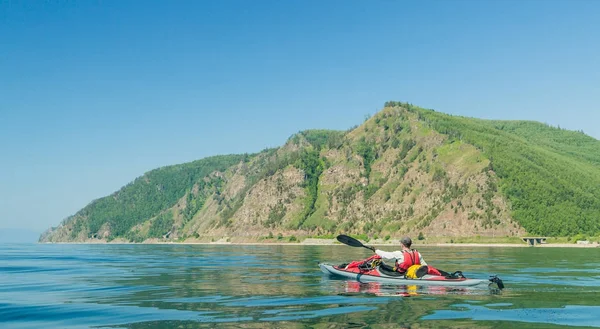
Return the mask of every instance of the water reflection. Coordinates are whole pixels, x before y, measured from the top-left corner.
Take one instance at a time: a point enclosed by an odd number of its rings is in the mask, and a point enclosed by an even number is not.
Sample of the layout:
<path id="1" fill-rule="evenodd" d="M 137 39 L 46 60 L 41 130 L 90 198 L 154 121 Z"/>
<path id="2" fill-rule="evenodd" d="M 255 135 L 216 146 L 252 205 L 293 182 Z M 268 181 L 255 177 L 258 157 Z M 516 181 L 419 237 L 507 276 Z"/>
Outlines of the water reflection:
<path id="1" fill-rule="evenodd" d="M 448 295 L 452 294 L 461 295 L 487 295 L 494 292 L 491 290 L 463 288 L 459 287 L 427 286 L 407 285 L 387 285 L 376 282 L 371 282 L 365 283 L 354 281 L 344 281 L 343 287 L 344 291 L 338 293 L 348 295 L 357 294 L 370 294 L 375 296 L 398 297 L 413 297 L 423 295 Z"/>
<path id="2" fill-rule="evenodd" d="M 598 273 L 600 266 L 600 249 L 568 250 L 524 248 L 419 248 L 429 262 L 441 268 L 460 269 L 469 277 L 486 278 L 490 273 L 498 274 L 508 286 L 499 296 L 480 289 L 386 285 L 333 279 L 322 274 L 317 266 L 318 262 L 340 263 L 369 256 L 368 251 L 344 246 L 301 246 L 131 245 L 34 245 L 14 247 L 0 246 L 0 327 L 5 328 L 62 328 L 111 327 L 143 329 L 156 328 L 398 328 L 402 323 L 415 328 L 459 327 L 464 328 L 544 328 L 566 326 L 600 327 L 600 302 L 597 298 L 600 288 Z"/>

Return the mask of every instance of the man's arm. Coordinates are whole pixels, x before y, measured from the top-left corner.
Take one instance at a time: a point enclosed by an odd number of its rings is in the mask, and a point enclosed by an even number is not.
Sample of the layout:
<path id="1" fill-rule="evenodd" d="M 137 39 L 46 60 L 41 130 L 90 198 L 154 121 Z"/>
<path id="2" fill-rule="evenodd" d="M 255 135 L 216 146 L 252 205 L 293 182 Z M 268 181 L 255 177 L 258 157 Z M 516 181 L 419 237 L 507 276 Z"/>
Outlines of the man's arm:
<path id="1" fill-rule="evenodd" d="M 388 252 L 380 250 L 376 249 L 378 250 L 375 250 L 375 253 L 381 257 L 387 259 L 396 259 L 400 262 L 404 261 L 403 260 L 403 253 L 400 251 Z"/>
<path id="2" fill-rule="evenodd" d="M 421 254 L 420 253 L 419 251 L 419 260 L 421 265 L 428 265 L 424 260 Z"/>

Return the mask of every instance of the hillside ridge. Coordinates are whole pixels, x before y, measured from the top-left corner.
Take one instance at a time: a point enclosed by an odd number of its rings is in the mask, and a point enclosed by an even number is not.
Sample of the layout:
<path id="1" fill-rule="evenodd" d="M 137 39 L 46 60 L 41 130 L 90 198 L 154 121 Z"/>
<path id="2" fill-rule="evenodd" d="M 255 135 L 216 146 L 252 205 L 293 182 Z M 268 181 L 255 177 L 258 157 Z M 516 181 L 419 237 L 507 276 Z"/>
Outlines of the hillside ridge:
<path id="1" fill-rule="evenodd" d="M 144 174 L 111 195 L 95 200 L 40 236 L 40 242 L 88 242 L 215 241 L 229 236 L 253 240 L 308 236 L 330 236 L 337 233 L 360 234 L 377 238 L 406 234 L 449 237 L 480 236 L 517 236 L 526 233 L 551 236 L 600 233 L 600 142 L 582 133 L 557 128 L 531 121 L 486 120 L 449 115 L 399 102 L 387 102 L 382 110 L 349 131 L 305 130 L 291 136 L 283 146 L 252 154 L 215 156 L 183 164 L 159 168 Z"/>

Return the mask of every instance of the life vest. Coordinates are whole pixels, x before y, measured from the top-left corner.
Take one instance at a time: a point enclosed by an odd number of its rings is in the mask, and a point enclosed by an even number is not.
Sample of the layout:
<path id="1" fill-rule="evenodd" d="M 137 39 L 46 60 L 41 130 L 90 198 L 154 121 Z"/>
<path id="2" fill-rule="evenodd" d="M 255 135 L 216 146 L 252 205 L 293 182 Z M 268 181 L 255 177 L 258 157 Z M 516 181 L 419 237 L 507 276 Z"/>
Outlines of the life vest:
<path id="1" fill-rule="evenodd" d="M 412 265 L 420 265 L 420 259 L 418 251 L 414 249 L 412 249 L 409 251 L 404 250 L 402 251 L 404 258 L 404 259 L 402 263 L 400 263 L 396 262 L 396 268 L 398 272 L 403 273 L 407 271 Z"/>

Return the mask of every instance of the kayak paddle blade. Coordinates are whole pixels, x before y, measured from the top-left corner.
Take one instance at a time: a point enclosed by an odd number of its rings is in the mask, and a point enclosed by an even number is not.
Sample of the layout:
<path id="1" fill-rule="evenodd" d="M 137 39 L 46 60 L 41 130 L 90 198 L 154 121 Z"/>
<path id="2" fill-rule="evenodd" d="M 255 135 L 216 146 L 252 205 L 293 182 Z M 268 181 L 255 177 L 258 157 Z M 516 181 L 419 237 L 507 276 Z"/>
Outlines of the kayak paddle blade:
<path id="1" fill-rule="evenodd" d="M 358 240 L 346 235 L 338 235 L 336 239 L 340 242 L 349 246 L 356 247 L 366 247 L 359 241 Z"/>

